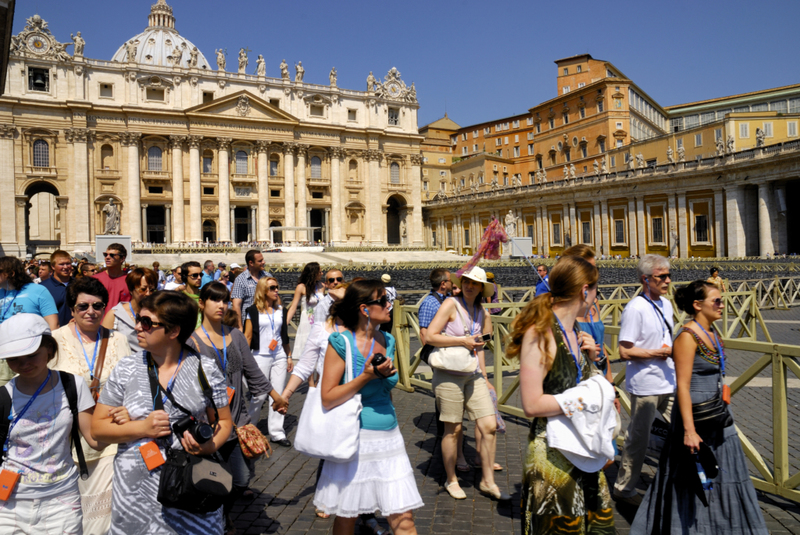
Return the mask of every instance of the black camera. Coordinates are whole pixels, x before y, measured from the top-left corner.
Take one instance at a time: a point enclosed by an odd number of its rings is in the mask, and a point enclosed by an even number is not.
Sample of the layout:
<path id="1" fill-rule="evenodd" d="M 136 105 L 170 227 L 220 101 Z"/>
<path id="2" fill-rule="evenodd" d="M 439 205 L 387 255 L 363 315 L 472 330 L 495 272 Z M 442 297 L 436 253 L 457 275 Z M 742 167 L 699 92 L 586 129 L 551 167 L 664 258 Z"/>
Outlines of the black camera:
<path id="1" fill-rule="evenodd" d="M 371 362 L 372 366 L 376 368 L 381 365 L 387 360 L 384 354 L 380 353 L 374 355 Z"/>
<path id="2" fill-rule="evenodd" d="M 213 428 L 208 424 L 200 422 L 193 416 L 187 415 L 182 418 L 173 424 L 172 428 L 174 433 L 179 437 L 183 436 L 184 432 L 188 430 L 198 444 L 203 444 L 213 437 Z"/>

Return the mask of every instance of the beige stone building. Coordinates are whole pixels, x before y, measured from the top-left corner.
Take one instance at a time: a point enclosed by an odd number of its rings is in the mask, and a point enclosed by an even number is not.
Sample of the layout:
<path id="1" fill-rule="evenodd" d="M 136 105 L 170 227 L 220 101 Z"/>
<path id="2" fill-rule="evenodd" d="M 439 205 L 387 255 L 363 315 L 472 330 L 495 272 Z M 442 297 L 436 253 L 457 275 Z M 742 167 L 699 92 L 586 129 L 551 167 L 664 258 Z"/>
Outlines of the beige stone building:
<path id="1" fill-rule="evenodd" d="M 246 48 L 230 59 L 223 50 L 215 51 L 216 67 L 176 29 L 172 8 L 160 0 L 151 9 L 145 31 L 125 41 L 110 61 L 85 58 L 83 39 L 78 31 L 71 43 L 60 43 L 37 14 L 29 19 L 24 30 L 12 39 L 7 85 L 0 101 L 0 239 L 3 254 L 22 254 L 60 247 L 72 251 L 91 251 L 96 235 L 115 233 L 130 236 L 135 243 L 241 242 L 270 240 L 270 228 L 280 227 L 274 241 L 422 245 L 421 161 L 415 85 L 408 86 L 393 67 L 382 81 L 370 73 L 366 92 L 338 88 L 335 69 L 329 73 L 329 85 L 306 84 L 302 64 L 298 61 L 291 76 L 285 59 L 268 77 L 265 59 L 249 57 Z"/>

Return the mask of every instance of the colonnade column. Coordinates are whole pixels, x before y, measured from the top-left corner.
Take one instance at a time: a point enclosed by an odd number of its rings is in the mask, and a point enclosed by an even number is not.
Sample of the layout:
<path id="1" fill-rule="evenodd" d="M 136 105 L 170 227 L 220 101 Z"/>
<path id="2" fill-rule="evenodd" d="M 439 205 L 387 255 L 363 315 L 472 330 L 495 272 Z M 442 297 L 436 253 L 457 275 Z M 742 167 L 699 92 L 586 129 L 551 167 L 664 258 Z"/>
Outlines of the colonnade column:
<path id="1" fill-rule="evenodd" d="M 248 241 L 257 241 L 257 211 L 258 207 L 255 205 L 251 205 L 250 208 L 251 215 L 250 220 L 250 233 Z"/>
<path id="2" fill-rule="evenodd" d="M 231 228 L 232 218 L 229 214 L 230 204 L 230 174 L 229 155 L 232 138 L 217 137 L 218 145 L 219 167 L 219 222 L 220 231 L 218 235 L 218 241 L 227 242 L 232 240 Z"/>
<path id="3" fill-rule="evenodd" d="M 202 241 L 202 211 L 200 161 L 200 154 L 199 149 L 202 137 L 193 135 L 188 137 L 189 151 L 190 197 L 189 209 L 190 229 L 188 239 L 191 241 Z"/>
<path id="4" fill-rule="evenodd" d="M 592 202 L 592 215 L 594 231 L 593 243 L 596 254 L 599 256 L 604 253 L 600 249 L 602 242 L 602 230 L 601 223 L 600 208 L 597 202 Z"/>
<path id="5" fill-rule="evenodd" d="M 140 204 L 141 211 L 142 233 L 142 241 L 148 241 L 147 226 L 147 215 L 146 210 L 149 204 Z"/>
<path id="6" fill-rule="evenodd" d="M 670 256 L 675 255 L 682 257 L 682 251 L 685 246 L 685 244 L 678 243 L 678 219 L 676 210 L 675 195 L 673 194 L 669 194 L 667 200 L 667 215 L 665 219 L 669 222 L 664 225 L 665 241 L 667 243 Z"/>
<path id="7" fill-rule="evenodd" d="M 295 186 L 294 181 L 294 154 L 296 150 L 296 144 L 292 143 L 286 143 L 283 148 L 284 154 L 284 226 L 292 227 L 295 226 L 295 199 L 294 190 Z M 290 242 L 295 240 L 295 231 L 287 231 L 283 233 L 283 242 Z"/>
<path id="8" fill-rule="evenodd" d="M 645 216 L 644 199 L 641 197 L 637 199 L 637 220 L 638 254 L 641 256 L 647 254 L 646 243 Z"/>
<path id="9" fill-rule="evenodd" d="M 127 175 L 128 185 L 128 205 L 125 207 L 128 214 L 128 229 L 132 242 L 143 242 L 141 232 L 141 216 L 138 207 L 141 198 L 140 177 L 139 142 L 142 134 L 135 132 L 127 132 L 123 134 L 123 145 L 128 145 L 128 171 Z"/>
<path id="10" fill-rule="evenodd" d="M 17 235 L 15 241 L 19 244 L 21 257 L 27 253 L 27 247 L 25 217 L 28 206 L 28 198 L 24 195 L 15 196 L 16 206 L 15 210 L 16 228 Z"/>
<path id="11" fill-rule="evenodd" d="M 637 243 L 637 235 L 636 216 L 635 199 L 631 198 L 628 204 L 628 235 L 627 240 L 629 248 L 629 254 L 632 255 L 636 254 L 639 255 L 644 254 L 638 252 Z"/>
<path id="12" fill-rule="evenodd" d="M 686 199 L 685 195 L 679 192 L 678 199 L 678 212 L 676 224 L 678 232 L 679 240 L 680 258 L 689 258 L 689 248 L 690 242 L 688 232 L 687 218 Z"/>
<path id="13" fill-rule="evenodd" d="M 570 203 L 569 206 L 570 235 L 570 244 L 575 245 L 579 243 L 580 239 L 578 235 L 578 221 L 576 217 L 576 208 L 574 203 Z"/>
<path id="14" fill-rule="evenodd" d="M 421 175 L 420 171 L 422 162 L 422 156 L 418 154 L 410 155 L 411 173 L 412 180 L 410 181 L 411 189 L 411 197 L 412 209 L 410 231 L 407 224 L 407 232 L 410 244 L 418 246 L 423 245 L 423 241 L 422 230 L 423 226 L 422 215 L 422 202 L 419 178 Z M 478 236 L 476 243 L 481 239 Z M 473 248 L 477 246 L 470 244 Z"/>
<path id="15" fill-rule="evenodd" d="M 340 168 L 341 160 L 344 156 L 344 149 L 340 147 L 333 147 L 330 149 L 331 181 L 331 211 L 333 215 L 332 219 L 327 220 L 330 234 L 327 237 L 326 241 L 337 243 L 342 240 L 341 235 L 342 205 L 341 200 Z"/>
<path id="16" fill-rule="evenodd" d="M 69 219 L 68 214 L 68 198 L 64 197 L 57 197 L 57 205 L 59 210 L 60 224 L 60 228 L 61 234 L 60 239 L 61 249 L 66 250 L 68 243 L 68 231 L 69 227 L 68 223 Z"/>
<path id="17" fill-rule="evenodd" d="M 237 208 L 233 205 L 229 205 L 229 218 L 230 224 L 233 230 L 235 230 L 235 208 Z M 230 236 L 230 241 L 234 241 L 236 237 L 235 238 L 235 233 L 231 233 Z"/>
<path id="18" fill-rule="evenodd" d="M 172 204 L 165 204 L 165 243 L 172 243 L 172 224 L 171 220 Z"/>
<path id="19" fill-rule="evenodd" d="M 722 190 L 714 190 L 714 228 L 715 250 L 715 256 L 720 257 L 725 256 L 725 241 L 723 217 L 724 212 L 723 197 Z"/>
<path id="20" fill-rule="evenodd" d="M 186 136 L 170 135 L 170 141 L 172 156 L 172 203 L 174 207 L 171 233 L 167 238 L 167 243 L 182 242 L 185 240 L 184 226 L 184 191 L 183 168 L 183 146 L 186 140 Z M 170 221 L 169 215 L 167 221 L 168 225 Z"/>
<path id="21" fill-rule="evenodd" d="M 746 238 L 743 225 L 744 217 L 744 193 L 741 187 L 733 186 L 735 187 L 725 188 L 727 222 L 726 220 L 727 232 L 727 256 L 733 258 L 746 256 Z"/>
<path id="22" fill-rule="evenodd" d="M 308 149 L 308 145 L 302 144 L 297 144 L 297 151 L 296 200 L 297 201 L 296 218 L 296 222 L 297 226 L 309 226 L 310 222 L 310 218 L 307 208 L 307 201 L 308 189 L 306 183 L 306 158 Z M 308 231 L 300 231 L 296 239 L 301 240 L 310 241 L 313 236 L 310 236 Z"/>
<path id="23" fill-rule="evenodd" d="M 369 150 L 364 152 L 365 158 L 368 162 L 368 166 L 369 170 L 366 182 L 366 192 L 367 204 L 366 217 L 367 241 L 371 243 L 381 243 L 385 242 L 385 237 L 381 237 L 380 232 L 384 225 L 381 223 L 380 218 L 382 213 L 381 190 L 380 167 L 380 161 L 383 155 L 379 150 Z"/>
<path id="24" fill-rule="evenodd" d="M 256 141 L 257 152 L 258 156 L 257 169 L 258 195 L 258 212 L 257 225 L 253 230 L 254 239 L 262 241 L 269 239 L 268 226 L 269 228 L 269 194 L 268 175 L 269 141 Z"/>
<path id="25" fill-rule="evenodd" d="M 10 251 L 6 254 L 15 254 L 17 247 L 23 244 L 17 240 L 16 219 L 13 215 L 15 211 L 15 203 L 14 138 L 16 131 L 16 126 L 8 124 L 0 124 L 0 213 L 7 215 L 0 219 L 0 242 L 3 246 L 3 251 Z M 24 254 L 19 255 L 24 258 Z"/>
<path id="26" fill-rule="evenodd" d="M 322 238 L 324 243 L 329 243 L 331 240 L 330 236 L 331 236 L 331 208 L 324 208 L 324 217 Z"/>
<path id="27" fill-rule="evenodd" d="M 542 208 L 542 250 L 540 254 L 545 255 L 549 255 L 550 231 L 550 224 L 548 211 L 546 206 Z"/>
<path id="28" fill-rule="evenodd" d="M 90 184 L 89 184 L 87 143 L 91 135 L 91 131 L 80 128 L 66 130 L 65 135 L 66 139 L 73 147 L 72 169 L 73 181 L 74 238 L 74 244 L 79 247 L 90 247 L 90 231 L 89 224 L 91 216 L 89 209 Z M 136 184 L 138 185 L 139 176 L 137 171 L 136 178 Z M 137 151 L 137 168 L 138 166 L 138 149 Z"/>
<path id="29" fill-rule="evenodd" d="M 759 256 L 764 257 L 768 254 L 774 256 L 774 246 L 772 236 L 770 214 L 769 187 L 769 183 L 763 183 L 758 185 L 758 217 L 759 239 Z"/>
<path id="30" fill-rule="evenodd" d="M 608 203 L 605 199 L 601 201 L 601 219 L 602 241 L 602 245 L 604 253 L 607 257 L 611 255 L 610 244 L 609 217 L 608 216 Z"/>

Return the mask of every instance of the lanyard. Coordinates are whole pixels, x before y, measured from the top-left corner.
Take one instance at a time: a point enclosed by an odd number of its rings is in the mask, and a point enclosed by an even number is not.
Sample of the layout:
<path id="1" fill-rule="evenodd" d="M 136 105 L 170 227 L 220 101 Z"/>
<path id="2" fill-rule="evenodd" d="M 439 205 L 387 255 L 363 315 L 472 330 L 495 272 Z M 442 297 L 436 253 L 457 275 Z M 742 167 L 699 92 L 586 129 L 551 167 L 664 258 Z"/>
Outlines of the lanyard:
<path id="1" fill-rule="evenodd" d="M 14 296 L 3 312 L 2 317 L 1 319 L 0 317 L 0 322 L 7 320 L 6 315 L 8 313 L 20 292 L 20 290 L 17 290 L 14 295 Z"/>
<path id="2" fill-rule="evenodd" d="M 178 372 L 180 368 L 184 352 L 182 348 L 179 358 L 178 364 L 171 378 L 168 382 L 167 388 L 165 390 L 165 394 L 162 400 L 162 404 L 168 400 L 166 393 L 170 392 L 174 384 L 175 379 Z M 152 362 L 152 357 L 150 357 L 153 368 L 156 378 L 158 378 L 158 373 L 153 360 Z M 154 398 L 153 410 L 155 410 L 155 400 Z"/>
<path id="3" fill-rule="evenodd" d="M 358 373 L 355 377 L 360 376 L 363 372 L 366 366 L 366 363 L 372 355 L 374 351 L 375 341 L 374 335 L 373 338 L 369 353 L 365 356 L 361 355 L 365 358 L 364 359 L 362 366 Z M 354 333 L 348 330 L 347 332 L 350 336 L 353 342 L 353 345 L 357 348 L 357 342 Z"/>
<path id="4" fill-rule="evenodd" d="M 643 293 L 641 295 L 644 299 L 650 303 L 658 317 L 658 319 L 661 319 L 662 337 L 666 334 L 666 320 L 664 315 L 659 310 L 657 306 L 654 302 L 650 297 Z"/>
<path id="5" fill-rule="evenodd" d="M 135 323 L 136 319 L 136 315 L 132 307 L 132 306 L 131 302 L 128 302 L 128 306 L 130 310 L 134 323 Z"/>
<path id="6" fill-rule="evenodd" d="M 577 383 L 580 383 L 582 379 L 582 371 L 580 365 L 579 360 L 572 348 L 567 334 L 558 316 L 554 314 L 556 318 L 559 327 L 563 335 L 565 341 L 567 345 L 569 351 L 575 363 L 577 371 Z M 577 340 L 577 333 L 574 329 L 576 336 L 576 342 Z"/>
<path id="7" fill-rule="evenodd" d="M 215 351 L 222 367 L 223 372 L 226 371 L 227 363 L 227 353 L 226 338 L 225 334 L 224 325 L 222 327 L 223 349 L 223 353 L 221 356 L 218 349 L 210 337 L 209 334 L 202 324 L 201 327 Z"/>
<path id="8" fill-rule="evenodd" d="M 101 331 L 102 327 L 98 330 L 97 337 L 94 348 L 93 355 L 91 362 L 90 362 L 83 343 L 79 332 L 76 323 L 75 328 L 76 336 L 78 339 L 79 344 L 83 352 L 85 360 L 89 369 L 91 379 L 94 379 L 94 373 L 97 354 L 99 345 L 101 338 Z"/>
<path id="9" fill-rule="evenodd" d="M 470 322 L 470 335 L 474 335 L 478 333 L 480 329 L 480 323 L 478 319 L 478 305 L 474 303 L 473 306 L 473 314 L 471 318 L 469 318 Z M 463 297 L 460 297 L 465 310 L 468 314 L 466 303 Z"/>
<path id="10" fill-rule="evenodd" d="M 52 370 L 48 370 L 47 376 L 43 383 L 38 388 L 16 417 L 9 415 L 8 419 L 11 421 L 5 443 L 4 442 L 3 451 L 5 455 L 8 451 L 11 434 L 14 427 L 29 408 L 41 392 L 45 385 L 47 384 L 51 377 Z"/>
<path id="11" fill-rule="evenodd" d="M 718 353 L 720 361 L 720 371 L 723 378 L 725 377 L 725 358 L 724 351 L 716 331 L 715 331 L 713 339 L 711 336 L 696 319 L 692 321 L 694 321 L 702 331 L 710 339 L 708 340 L 713 340 Z"/>
<path id="12" fill-rule="evenodd" d="M 274 339 L 278 340 L 275 338 L 275 325 L 274 316 L 275 316 L 277 312 L 277 308 L 273 307 L 273 313 L 269 315 L 268 316 L 270 320 L 272 328 L 272 333 L 273 339 Z M 280 337 L 280 334 L 278 334 L 278 337 Z"/>

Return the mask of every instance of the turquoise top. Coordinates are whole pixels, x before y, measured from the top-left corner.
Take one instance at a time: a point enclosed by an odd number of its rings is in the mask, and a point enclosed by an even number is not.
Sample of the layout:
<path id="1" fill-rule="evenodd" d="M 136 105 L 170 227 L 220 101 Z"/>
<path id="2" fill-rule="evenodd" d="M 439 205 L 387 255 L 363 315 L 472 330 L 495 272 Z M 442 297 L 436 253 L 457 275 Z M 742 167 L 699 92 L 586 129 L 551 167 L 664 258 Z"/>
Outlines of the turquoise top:
<path id="1" fill-rule="evenodd" d="M 603 344 L 604 340 L 605 326 L 603 322 L 599 319 L 591 323 L 581 321 L 577 321 L 581 331 L 589 333 L 600 346 L 600 351 L 598 355 L 599 359 L 595 364 L 601 371 L 605 373 L 608 364 L 604 354 Z"/>
<path id="2" fill-rule="evenodd" d="M 370 381 L 359 391 L 363 408 L 360 416 L 361 428 L 371 430 L 379 430 L 384 431 L 394 429 L 398 424 L 394 407 L 390 395 L 391 390 L 395 387 L 398 381 L 398 374 L 396 373 L 387 379 L 376 378 Z M 357 345 L 353 343 L 353 339 L 348 336 L 354 361 L 353 370 L 354 377 L 358 376 L 365 364 L 365 359 Z M 346 353 L 346 348 L 342 333 L 335 332 L 330 335 L 329 342 L 340 357 L 344 360 Z M 390 333 L 383 333 L 386 343 L 386 358 L 393 360 L 395 349 L 395 340 Z M 344 384 L 344 374 L 340 383 Z"/>

